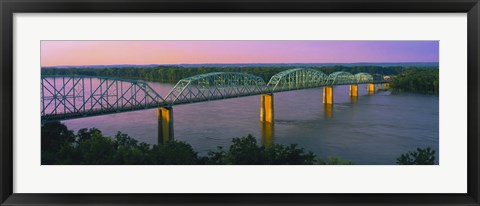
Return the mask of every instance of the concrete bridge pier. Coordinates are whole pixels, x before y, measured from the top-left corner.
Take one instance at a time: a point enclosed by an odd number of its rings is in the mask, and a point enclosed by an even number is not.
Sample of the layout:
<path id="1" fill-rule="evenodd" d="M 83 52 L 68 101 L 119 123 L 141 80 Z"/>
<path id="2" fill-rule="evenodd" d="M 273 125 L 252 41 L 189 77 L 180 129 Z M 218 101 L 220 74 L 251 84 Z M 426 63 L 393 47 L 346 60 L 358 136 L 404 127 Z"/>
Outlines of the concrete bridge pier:
<path id="1" fill-rule="evenodd" d="M 368 95 L 369 94 L 373 94 L 375 91 L 375 84 L 373 83 L 368 83 L 367 88 Z"/>
<path id="2" fill-rule="evenodd" d="M 158 144 L 163 144 L 169 141 L 174 139 L 173 115 L 173 108 L 171 107 L 161 107 L 157 109 L 158 125 Z"/>
<path id="3" fill-rule="evenodd" d="M 261 102 L 260 111 L 260 121 L 263 122 L 273 123 L 274 121 L 274 105 L 273 94 L 261 94 L 260 98 Z"/>
<path id="4" fill-rule="evenodd" d="M 324 86 L 323 89 L 323 103 L 326 104 L 333 104 L 333 87 L 331 86 Z"/>
<path id="5" fill-rule="evenodd" d="M 358 84 L 351 84 L 350 87 L 350 97 L 357 97 L 358 95 Z"/>

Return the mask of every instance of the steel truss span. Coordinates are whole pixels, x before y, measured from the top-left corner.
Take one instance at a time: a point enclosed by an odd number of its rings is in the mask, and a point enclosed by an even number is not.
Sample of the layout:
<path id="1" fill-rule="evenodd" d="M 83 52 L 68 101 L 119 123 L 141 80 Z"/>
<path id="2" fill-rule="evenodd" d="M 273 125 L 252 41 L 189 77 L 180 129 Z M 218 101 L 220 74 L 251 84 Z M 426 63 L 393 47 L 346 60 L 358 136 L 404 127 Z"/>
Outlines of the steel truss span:
<path id="1" fill-rule="evenodd" d="M 358 73 L 354 75 L 355 80 L 356 78 L 357 83 L 363 84 L 364 83 L 370 83 L 374 82 L 373 76 L 367 73 Z"/>
<path id="2" fill-rule="evenodd" d="M 90 116 L 152 108 L 166 106 L 167 104 L 163 98 L 145 82 L 136 80 L 103 77 L 85 76 L 41 76 L 41 110 L 42 122 L 67 119 Z"/>
<path id="3" fill-rule="evenodd" d="M 260 77 L 244 73 L 226 72 L 217 72 L 211 73 L 203 74 L 183 79 L 179 81 L 166 97 L 167 101 L 172 105 L 198 102 L 240 97 L 244 96 L 257 95 L 266 92 L 266 82 Z"/>
<path id="4" fill-rule="evenodd" d="M 176 105 L 232 98 L 262 94 L 335 85 L 381 83 L 386 81 L 375 81 L 370 74 L 364 73 L 353 74 L 346 72 L 335 72 L 329 75 L 317 70 L 304 68 L 295 68 L 278 73 L 271 77 L 268 84 L 260 77 L 250 74 L 231 72 L 218 72 L 203 74 L 181 79 L 167 95 L 164 99 L 144 81 L 108 77 L 86 76 L 41 76 L 41 115 L 42 123 L 47 122 L 130 111 L 162 107 L 171 107 Z"/>
<path id="5" fill-rule="evenodd" d="M 335 85 L 348 84 L 357 83 L 355 76 L 348 72 L 344 72 L 340 71 L 341 72 L 335 72 L 329 75 L 326 84 L 329 85 Z"/>
<path id="6" fill-rule="evenodd" d="M 273 76 L 268 83 L 268 89 L 272 92 L 276 92 L 293 90 L 309 88 L 324 86 L 325 82 L 328 78 L 328 76 L 322 72 L 317 70 L 300 68 L 295 68 L 297 69 L 292 69 L 281 72 Z"/>

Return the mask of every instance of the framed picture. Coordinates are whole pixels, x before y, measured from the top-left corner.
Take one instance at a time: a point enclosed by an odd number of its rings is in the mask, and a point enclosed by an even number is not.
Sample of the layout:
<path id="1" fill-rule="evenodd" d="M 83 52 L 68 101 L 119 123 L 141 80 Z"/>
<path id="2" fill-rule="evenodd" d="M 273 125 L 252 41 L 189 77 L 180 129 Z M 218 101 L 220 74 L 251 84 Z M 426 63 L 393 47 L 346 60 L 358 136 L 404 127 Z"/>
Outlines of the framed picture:
<path id="1" fill-rule="evenodd" d="M 363 204 L 420 204 L 479 205 L 478 79 L 479 60 L 478 21 L 479 6 L 477 0 L 391 1 L 213 1 L 58 1 L 2 1 L 1 64 L 1 160 L 0 191 L 2 205 L 73 204 L 98 205 L 116 204 L 201 205 L 209 204 L 280 205 L 316 204 L 348 205 Z"/>

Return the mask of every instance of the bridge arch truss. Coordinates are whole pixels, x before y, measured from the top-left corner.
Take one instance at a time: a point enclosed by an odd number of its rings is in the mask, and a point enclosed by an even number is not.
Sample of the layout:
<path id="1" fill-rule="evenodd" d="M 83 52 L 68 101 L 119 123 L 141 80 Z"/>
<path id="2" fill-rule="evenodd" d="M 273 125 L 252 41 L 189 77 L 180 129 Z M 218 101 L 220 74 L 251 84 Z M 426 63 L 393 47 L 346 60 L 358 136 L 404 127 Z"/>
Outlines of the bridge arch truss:
<path id="1" fill-rule="evenodd" d="M 335 85 L 350 84 L 357 83 L 357 78 L 356 80 L 355 76 L 348 72 L 338 71 L 340 72 L 334 72 L 329 75 L 326 84 L 329 85 Z"/>
<path id="2" fill-rule="evenodd" d="M 327 75 L 320 71 L 312 69 L 300 68 L 296 68 L 294 69 L 290 69 L 279 73 L 272 76 L 270 80 L 267 85 L 267 86 L 271 92 L 285 91 L 290 90 L 309 88 L 323 86 L 328 77 Z"/>
<path id="3" fill-rule="evenodd" d="M 355 79 L 356 79 L 357 83 L 370 83 L 374 81 L 373 76 L 367 73 L 358 73 L 354 75 Z"/>
<path id="4" fill-rule="evenodd" d="M 262 78 L 257 76 L 243 73 L 231 72 L 214 72 L 212 73 L 202 74 L 182 79 L 177 83 L 167 96 L 166 99 L 170 105 L 190 103 L 213 100 L 240 97 L 260 94 L 265 92 L 266 84 Z"/>

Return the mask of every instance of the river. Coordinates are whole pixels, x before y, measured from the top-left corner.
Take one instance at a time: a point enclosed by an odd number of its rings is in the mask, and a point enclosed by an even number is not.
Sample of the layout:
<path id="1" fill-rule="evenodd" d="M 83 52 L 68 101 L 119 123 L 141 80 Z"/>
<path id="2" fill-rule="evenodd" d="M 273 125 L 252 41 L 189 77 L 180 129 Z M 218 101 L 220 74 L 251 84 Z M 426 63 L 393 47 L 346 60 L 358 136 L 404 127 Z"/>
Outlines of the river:
<path id="1" fill-rule="evenodd" d="M 390 165 L 396 163 L 396 159 L 401 154 L 419 147 L 430 147 L 436 151 L 436 161 L 438 165 L 439 131 L 439 97 L 432 95 L 410 94 L 392 94 L 387 91 L 378 91 L 372 95 L 367 94 L 366 85 L 359 85 L 359 96 L 356 100 L 349 97 L 349 86 L 334 86 L 334 103 L 332 107 L 325 107 L 322 102 L 323 89 L 319 88 L 278 93 L 274 93 L 274 102 L 275 122 L 273 128 L 265 126 L 259 122 L 260 96 L 254 96 L 207 102 L 173 106 L 175 139 L 189 143 L 201 155 L 205 155 L 219 146 L 228 147 L 231 143 L 232 138 L 244 136 L 251 134 L 258 139 L 259 144 L 297 144 L 321 157 L 336 156 L 352 161 L 358 165 Z M 156 109 L 138 111 L 68 120 L 62 122 L 76 132 L 80 129 L 96 127 L 106 135 L 114 136 L 119 130 L 142 142 L 157 144 L 157 118 Z M 148 82 L 160 95 L 165 96 L 174 85 Z"/>

